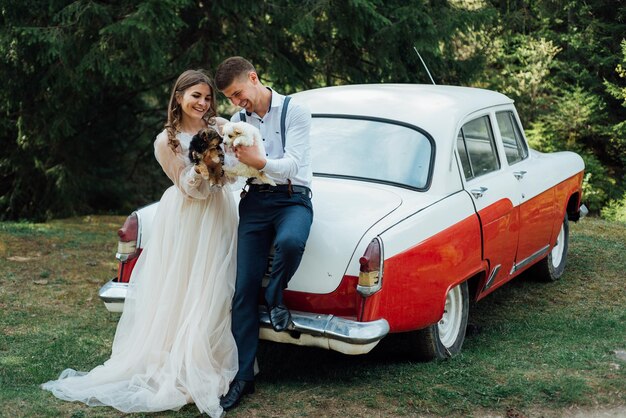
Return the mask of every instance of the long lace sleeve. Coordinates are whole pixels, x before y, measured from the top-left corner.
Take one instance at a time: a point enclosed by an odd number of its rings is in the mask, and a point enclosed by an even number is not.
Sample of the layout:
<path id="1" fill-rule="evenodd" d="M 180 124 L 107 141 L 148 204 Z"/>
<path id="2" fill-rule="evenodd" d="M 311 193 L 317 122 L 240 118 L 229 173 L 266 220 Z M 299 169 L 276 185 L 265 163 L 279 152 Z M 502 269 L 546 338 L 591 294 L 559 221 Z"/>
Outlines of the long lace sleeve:
<path id="1" fill-rule="evenodd" d="M 154 143 L 154 147 L 155 157 L 168 177 L 179 190 L 185 195 L 191 198 L 200 199 L 206 199 L 210 194 L 220 190 L 220 186 L 210 186 L 208 182 L 204 180 L 200 174 L 196 172 L 193 165 L 186 156 L 178 149 L 176 153 L 169 147 L 167 133 L 164 131 L 158 135 Z"/>

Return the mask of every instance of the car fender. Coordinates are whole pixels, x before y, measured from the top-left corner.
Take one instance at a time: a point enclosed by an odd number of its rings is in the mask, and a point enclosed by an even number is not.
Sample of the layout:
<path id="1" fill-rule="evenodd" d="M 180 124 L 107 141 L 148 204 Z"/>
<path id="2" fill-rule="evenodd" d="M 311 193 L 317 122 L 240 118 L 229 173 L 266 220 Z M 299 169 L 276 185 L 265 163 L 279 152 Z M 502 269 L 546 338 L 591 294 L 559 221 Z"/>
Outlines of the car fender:
<path id="1" fill-rule="evenodd" d="M 392 332 L 399 332 L 423 328 L 438 321 L 442 316 L 447 292 L 451 288 L 486 268 L 482 259 L 480 225 L 471 200 L 465 192 L 458 192 L 438 201 L 387 229 L 380 234 L 384 247 L 384 267 L 381 290 L 367 299 L 364 304 L 361 320 L 366 321 L 384 318 L 388 321 Z"/>

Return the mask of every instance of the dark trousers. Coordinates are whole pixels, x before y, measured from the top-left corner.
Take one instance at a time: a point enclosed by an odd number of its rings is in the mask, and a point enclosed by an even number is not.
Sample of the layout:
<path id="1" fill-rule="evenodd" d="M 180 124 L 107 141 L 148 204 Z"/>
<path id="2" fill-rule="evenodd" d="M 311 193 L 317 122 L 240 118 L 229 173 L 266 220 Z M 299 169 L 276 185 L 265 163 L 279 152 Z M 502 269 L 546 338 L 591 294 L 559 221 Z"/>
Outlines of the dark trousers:
<path id="1" fill-rule="evenodd" d="M 241 201 L 239 205 L 239 215 L 236 286 L 232 309 L 232 330 L 237 345 L 239 358 L 239 369 L 236 379 L 254 381 L 253 367 L 258 345 L 259 329 L 259 295 L 263 277 L 267 268 L 268 257 L 273 243 L 275 250 L 269 285 L 265 291 L 264 298 L 267 305 L 271 306 L 283 303 L 283 291 L 299 266 L 309 234 L 313 216 L 313 212 L 310 195 L 304 194 L 294 194 L 290 196 L 287 192 L 259 192 L 251 189 Z"/>

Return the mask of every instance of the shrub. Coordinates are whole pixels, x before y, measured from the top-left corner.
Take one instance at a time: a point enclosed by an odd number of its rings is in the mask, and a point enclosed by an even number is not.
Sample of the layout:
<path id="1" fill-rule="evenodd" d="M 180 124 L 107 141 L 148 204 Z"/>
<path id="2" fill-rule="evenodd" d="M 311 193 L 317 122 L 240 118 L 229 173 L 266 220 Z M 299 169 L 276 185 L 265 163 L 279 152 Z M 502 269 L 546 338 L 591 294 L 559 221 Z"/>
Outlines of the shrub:
<path id="1" fill-rule="evenodd" d="M 616 221 L 626 223 L 626 194 L 625 192 L 621 199 L 617 200 L 611 200 L 601 211 L 601 216 L 606 219 L 612 221 Z"/>
<path id="2" fill-rule="evenodd" d="M 591 212 L 595 213 L 599 213 L 602 208 L 611 197 L 615 195 L 616 191 L 616 183 L 614 179 L 609 176 L 607 168 L 601 164 L 597 157 L 593 154 L 589 152 L 582 152 L 581 155 L 585 163 L 585 175 L 583 181 L 583 200 Z"/>

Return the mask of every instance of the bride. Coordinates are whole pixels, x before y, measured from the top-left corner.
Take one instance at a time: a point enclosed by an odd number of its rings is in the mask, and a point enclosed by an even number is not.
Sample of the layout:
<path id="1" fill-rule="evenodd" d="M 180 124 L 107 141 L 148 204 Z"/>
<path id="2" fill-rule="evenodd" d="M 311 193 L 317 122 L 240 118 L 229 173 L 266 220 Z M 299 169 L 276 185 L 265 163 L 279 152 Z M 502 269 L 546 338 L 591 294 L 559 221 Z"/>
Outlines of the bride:
<path id="1" fill-rule="evenodd" d="M 187 150 L 192 136 L 202 128 L 211 127 L 218 130 L 227 120 L 216 117 L 215 90 L 211 79 L 200 71 L 191 70 L 183 72 L 174 85 L 169 103 L 167 123 L 154 142 L 155 155 L 163 170 L 174 184 L 163 193 L 155 216 L 152 237 L 140 257 L 133 271 L 123 312 L 116 331 L 110 359 L 86 373 L 66 368 L 57 380 L 41 385 L 60 399 L 83 402 L 92 406 L 108 405 L 126 413 L 177 410 L 188 403 L 195 403 L 200 411 L 216 418 L 223 413 L 218 399 L 228 391 L 229 383 L 237 373 L 237 350 L 231 331 L 231 300 L 234 292 L 237 217 L 234 200 L 228 187 L 212 186 L 197 172 L 187 156 Z"/>

